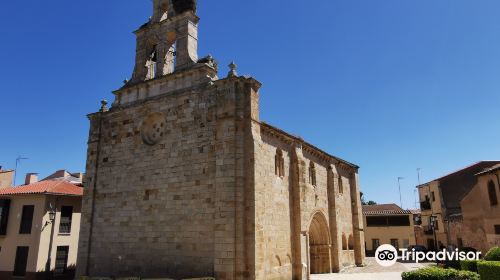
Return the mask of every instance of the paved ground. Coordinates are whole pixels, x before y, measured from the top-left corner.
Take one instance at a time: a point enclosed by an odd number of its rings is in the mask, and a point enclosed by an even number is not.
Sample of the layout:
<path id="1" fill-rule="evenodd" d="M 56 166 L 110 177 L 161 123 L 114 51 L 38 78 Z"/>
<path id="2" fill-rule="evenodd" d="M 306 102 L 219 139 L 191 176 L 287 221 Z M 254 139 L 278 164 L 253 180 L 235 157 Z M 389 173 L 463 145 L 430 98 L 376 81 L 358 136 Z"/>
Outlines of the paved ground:
<path id="1" fill-rule="evenodd" d="M 312 275 L 310 280 L 355 280 L 401 280 L 401 273 L 407 271 L 415 270 L 429 265 L 430 264 L 401 263 L 397 263 L 391 267 L 382 267 L 377 264 L 374 258 L 367 258 L 366 261 L 367 267 L 357 267 L 348 269 L 339 274 L 334 274 Z"/>

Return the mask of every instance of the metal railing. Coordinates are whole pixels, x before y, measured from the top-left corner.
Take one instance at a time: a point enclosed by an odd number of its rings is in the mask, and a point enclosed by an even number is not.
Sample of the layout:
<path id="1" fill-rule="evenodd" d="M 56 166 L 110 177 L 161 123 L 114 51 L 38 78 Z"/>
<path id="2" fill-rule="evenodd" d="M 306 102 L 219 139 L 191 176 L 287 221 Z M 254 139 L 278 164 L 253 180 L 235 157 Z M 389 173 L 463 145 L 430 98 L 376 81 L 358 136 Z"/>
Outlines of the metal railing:
<path id="1" fill-rule="evenodd" d="M 60 223 L 59 229 L 59 233 L 62 234 L 70 234 L 71 232 L 71 224 L 72 224 L 71 220 L 64 220 L 62 219 Z"/>

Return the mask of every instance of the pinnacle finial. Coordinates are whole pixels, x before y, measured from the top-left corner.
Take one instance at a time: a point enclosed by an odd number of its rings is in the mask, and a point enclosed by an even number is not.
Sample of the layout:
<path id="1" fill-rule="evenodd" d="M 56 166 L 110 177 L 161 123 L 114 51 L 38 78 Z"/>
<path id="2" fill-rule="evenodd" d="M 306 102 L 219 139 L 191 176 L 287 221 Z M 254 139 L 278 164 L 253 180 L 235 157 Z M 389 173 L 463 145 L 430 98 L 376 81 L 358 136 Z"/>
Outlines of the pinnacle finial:
<path id="1" fill-rule="evenodd" d="M 229 65 L 230 70 L 228 74 L 228 77 L 237 77 L 238 75 L 236 70 L 237 68 L 237 66 L 233 60 Z"/>
<path id="2" fill-rule="evenodd" d="M 100 112 L 105 112 L 109 111 L 109 109 L 107 105 L 108 105 L 108 101 L 104 99 L 101 101 L 101 105 Z"/>

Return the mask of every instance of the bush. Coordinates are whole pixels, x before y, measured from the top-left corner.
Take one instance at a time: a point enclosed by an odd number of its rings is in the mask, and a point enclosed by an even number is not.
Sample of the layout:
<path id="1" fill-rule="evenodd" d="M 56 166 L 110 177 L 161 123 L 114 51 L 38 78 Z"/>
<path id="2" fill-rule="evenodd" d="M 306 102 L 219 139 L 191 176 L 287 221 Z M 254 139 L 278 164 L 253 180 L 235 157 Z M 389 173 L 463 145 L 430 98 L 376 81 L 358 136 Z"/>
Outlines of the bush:
<path id="1" fill-rule="evenodd" d="M 500 262 L 498 261 L 479 261 L 477 265 L 478 270 L 481 277 L 481 280 L 498 280 L 500 276 Z"/>
<path id="2" fill-rule="evenodd" d="M 478 272 L 477 267 L 477 261 L 473 260 L 472 261 L 466 260 L 462 261 L 460 261 L 460 266 L 461 270 L 465 271 Z"/>
<path id="3" fill-rule="evenodd" d="M 481 280 L 478 274 L 473 272 L 465 271 L 460 271 L 453 269 L 443 269 L 435 267 L 426 268 L 414 271 L 402 273 L 402 279 L 405 280 Z"/>
<path id="4" fill-rule="evenodd" d="M 484 260 L 489 261 L 500 261 L 500 247 L 494 247 L 490 249 L 486 255 L 485 254 Z"/>

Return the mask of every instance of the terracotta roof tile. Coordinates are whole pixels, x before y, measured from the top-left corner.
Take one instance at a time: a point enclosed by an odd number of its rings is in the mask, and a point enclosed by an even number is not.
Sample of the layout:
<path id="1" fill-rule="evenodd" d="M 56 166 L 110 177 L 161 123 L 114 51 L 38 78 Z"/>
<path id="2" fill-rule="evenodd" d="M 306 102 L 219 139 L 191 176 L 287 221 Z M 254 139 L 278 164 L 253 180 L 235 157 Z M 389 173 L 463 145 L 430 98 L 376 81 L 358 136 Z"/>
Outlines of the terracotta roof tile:
<path id="1" fill-rule="evenodd" d="M 73 184 L 64 181 L 46 180 L 48 181 L 41 181 L 33 184 L 14 187 L 5 188 L 0 190 L 0 196 L 12 195 L 39 194 L 67 195 L 74 196 L 83 196 L 83 188 L 77 185 Z"/>
<path id="2" fill-rule="evenodd" d="M 364 205 L 362 206 L 364 215 L 388 215 L 407 214 L 411 214 L 413 213 L 409 210 L 404 210 L 397 205 L 395 204 L 383 204 L 379 205 Z"/>

